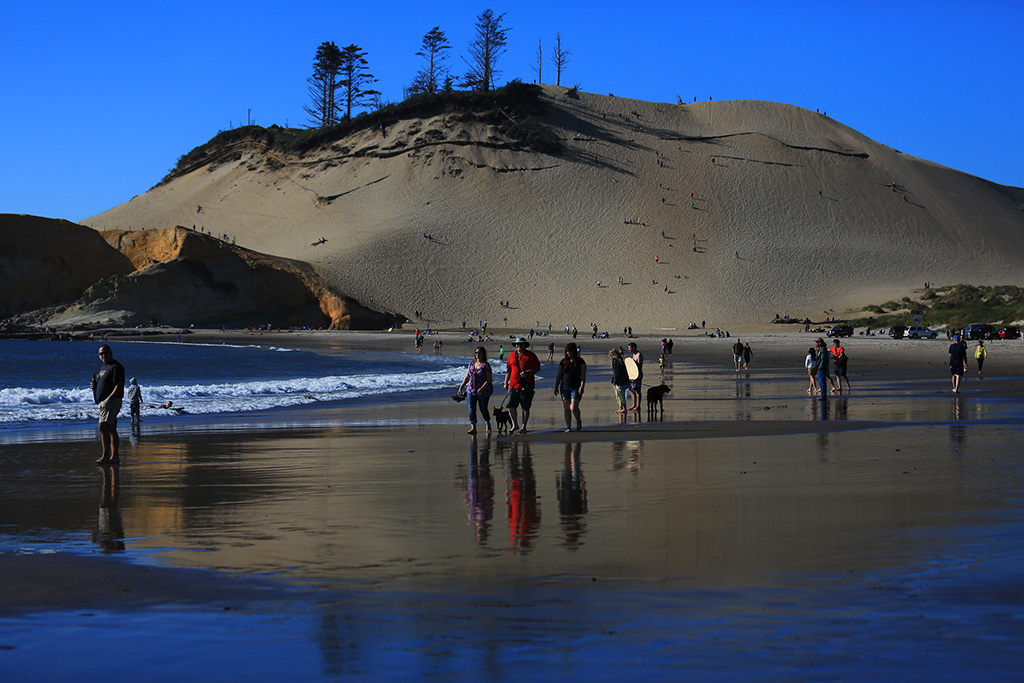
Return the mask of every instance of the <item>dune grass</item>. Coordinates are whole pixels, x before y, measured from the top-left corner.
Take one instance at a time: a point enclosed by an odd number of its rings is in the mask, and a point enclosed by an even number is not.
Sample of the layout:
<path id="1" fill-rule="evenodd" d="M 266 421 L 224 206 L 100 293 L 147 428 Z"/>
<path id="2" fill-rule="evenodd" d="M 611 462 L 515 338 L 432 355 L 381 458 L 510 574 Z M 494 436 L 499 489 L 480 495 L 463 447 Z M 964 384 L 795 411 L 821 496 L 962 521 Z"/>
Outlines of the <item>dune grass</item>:
<path id="1" fill-rule="evenodd" d="M 923 324 L 933 328 L 942 327 L 960 329 L 972 323 L 984 323 L 996 325 L 1009 325 L 1024 321 L 1024 288 L 1010 285 L 984 286 L 960 284 L 951 286 L 927 289 L 917 298 L 905 297 L 900 300 L 865 307 L 862 316 L 853 319 L 849 322 L 855 326 L 883 327 L 912 324 L 911 311 L 921 311 Z"/>

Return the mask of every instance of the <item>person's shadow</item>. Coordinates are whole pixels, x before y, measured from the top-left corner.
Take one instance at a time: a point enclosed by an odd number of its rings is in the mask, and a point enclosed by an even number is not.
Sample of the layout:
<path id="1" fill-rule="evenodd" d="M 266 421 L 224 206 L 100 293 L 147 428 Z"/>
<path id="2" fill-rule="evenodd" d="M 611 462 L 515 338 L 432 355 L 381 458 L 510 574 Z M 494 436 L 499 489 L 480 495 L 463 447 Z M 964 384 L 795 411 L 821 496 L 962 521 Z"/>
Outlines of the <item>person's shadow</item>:
<path id="1" fill-rule="evenodd" d="M 93 534 L 93 540 L 102 552 L 107 553 L 121 552 L 125 550 L 123 521 L 117 505 L 119 494 L 119 466 L 115 465 L 100 468 L 103 479 L 101 497 L 96 529 Z"/>

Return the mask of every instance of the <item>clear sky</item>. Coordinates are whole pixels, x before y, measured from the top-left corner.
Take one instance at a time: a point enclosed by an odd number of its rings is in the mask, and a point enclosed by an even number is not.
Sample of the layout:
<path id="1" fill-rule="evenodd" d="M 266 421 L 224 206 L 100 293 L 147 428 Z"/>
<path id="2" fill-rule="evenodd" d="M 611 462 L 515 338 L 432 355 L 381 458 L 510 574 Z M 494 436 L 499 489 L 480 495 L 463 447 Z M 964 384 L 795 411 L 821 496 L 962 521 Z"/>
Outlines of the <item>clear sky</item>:
<path id="1" fill-rule="evenodd" d="M 537 2 L 391 2 L 223 0 L 151 2 L 37 0 L 5 4 L 0 52 L 0 211 L 82 220 L 146 192 L 174 166 L 178 157 L 250 116 L 258 125 L 306 126 L 307 83 L 317 46 L 324 41 L 362 46 L 386 102 L 397 102 L 422 63 L 415 55 L 425 32 L 438 25 L 451 41 L 449 65 L 461 77 L 477 14 L 488 8 L 505 15 L 509 44 L 498 64 L 500 84 L 514 78 L 534 82 L 538 38 L 547 57 L 559 31 L 571 57 L 562 82 L 587 91 L 653 101 L 758 99 L 828 111 L 829 116 L 892 148 L 1003 184 L 1024 187 L 1024 4 L 1021 0 L 789 2 Z M 545 60 L 544 82 L 554 82 L 554 68 Z"/>

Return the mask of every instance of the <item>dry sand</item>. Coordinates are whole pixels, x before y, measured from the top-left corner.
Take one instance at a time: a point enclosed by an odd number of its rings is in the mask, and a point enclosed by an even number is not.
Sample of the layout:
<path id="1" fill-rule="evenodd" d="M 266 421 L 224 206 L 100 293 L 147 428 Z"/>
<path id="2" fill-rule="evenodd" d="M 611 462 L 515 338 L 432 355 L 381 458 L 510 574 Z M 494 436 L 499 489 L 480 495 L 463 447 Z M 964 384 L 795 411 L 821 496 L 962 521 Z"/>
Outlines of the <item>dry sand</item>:
<path id="1" fill-rule="evenodd" d="M 1000 186 L 890 149 L 823 115 L 788 105 L 751 101 L 673 105 L 582 93 L 574 100 L 562 89 L 545 85 L 543 122 L 555 128 L 566 150 L 555 156 L 504 148 L 496 131 L 446 115 L 395 123 L 384 138 L 378 129 L 362 131 L 326 150 L 301 157 L 269 157 L 253 145 L 238 150 L 242 157 L 196 169 L 83 223 L 98 229 L 197 226 L 258 251 L 313 262 L 327 277 L 361 301 L 411 317 L 418 309 L 435 328 L 482 320 L 518 327 L 571 324 L 654 333 L 704 319 L 713 327 L 766 331 L 775 313 L 818 320 L 903 297 L 924 283 L 1023 284 L 1019 264 L 1024 254 L 1024 190 Z"/>

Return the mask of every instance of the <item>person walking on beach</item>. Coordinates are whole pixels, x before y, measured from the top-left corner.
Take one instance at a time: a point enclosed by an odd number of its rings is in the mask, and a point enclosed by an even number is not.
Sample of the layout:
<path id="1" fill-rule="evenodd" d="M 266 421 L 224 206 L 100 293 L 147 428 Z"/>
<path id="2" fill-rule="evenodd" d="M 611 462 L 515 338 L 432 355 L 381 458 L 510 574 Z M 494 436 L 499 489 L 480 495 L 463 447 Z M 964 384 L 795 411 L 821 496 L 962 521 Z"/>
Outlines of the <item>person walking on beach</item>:
<path id="1" fill-rule="evenodd" d="M 122 365 L 113 358 L 112 350 L 106 343 L 98 348 L 98 354 L 103 363 L 101 370 L 93 376 L 91 383 L 95 401 L 99 408 L 99 427 L 101 442 L 101 458 L 95 462 L 102 465 L 119 463 L 119 437 L 117 433 L 117 417 L 121 407 L 124 394 L 125 373 Z"/>
<path id="2" fill-rule="evenodd" d="M 632 400 L 630 410 L 635 411 L 639 411 L 641 396 L 643 373 L 643 354 L 639 352 L 636 343 L 630 342 L 627 347 L 631 358 L 636 364 L 638 371 L 638 378 L 629 380 L 629 390 Z"/>
<path id="3" fill-rule="evenodd" d="M 560 362 L 555 384 L 555 394 L 560 396 L 563 402 L 566 432 L 572 432 L 572 418 L 575 417 L 577 432 L 582 430 L 579 402 L 582 398 L 586 379 L 586 362 L 580 357 L 577 344 L 569 342 L 565 348 L 565 356 Z"/>
<path id="4" fill-rule="evenodd" d="M 744 350 L 743 343 L 738 338 L 732 347 L 735 369 L 738 373 L 742 368 L 744 360 L 743 356 Z"/>
<path id="5" fill-rule="evenodd" d="M 137 382 L 136 378 L 132 377 L 129 381 L 129 386 L 127 392 L 127 396 L 130 407 L 130 423 L 141 423 L 141 404 L 143 399 L 141 389 Z"/>
<path id="6" fill-rule="evenodd" d="M 751 360 L 752 356 L 752 351 L 750 347 L 749 343 L 745 343 L 743 347 L 742 358 L 743 356 L 743 369 L 745 370 L 749 369 L 749 364 Z"/>
<path id="7" fill-rule="evenodd" d="M 835 368 L 835 381 L 838 389 L 838 393 L 842 394 L 842 382 L 846 378 L 847 392 L 851 391 L 851 389 L 847 374 L 848 357 L 845 353 L 845 349 L 836 338 L 832 352 Z"/>
<path id="8" fill-rule="evenodd" d="M 535 388 L 535 376 L 541 367 L 539 359 L 534 353 L 528 350 L 529 343 L 524 337 L 518 337 L 513 344 L 515 351 L 509 357 L 507 363 L 507 370 L 504 381 L 504 388 L 509 389 L 509 400 L 508 407 L 512 423 L 510 433 L 519 432 L 526 434 Z M 521 424 L 517 418 L 517 409 L 522 406 L 523 418 Z"/>
<path id="9" fill-rule="evenodd" d="M 817 364 L 816 357 L 816 351 L 814 347 L 810 347 L 805 360 L 805 365 L 809 378 L 809 386 L 807 392 L 810 395 L 815 395 L 818 391 L 818 387 L 816 377 Z"/>
<path id="10" fill-rule="evenodd" d="M 492 370 L 487 360 L 486 348 L 479 346 L 474 350 L 474 359 L 470 362 L 465 376 L 459 388 L 458 393 L 466 393 L 471 427 L 467 434 L 476 434 L 477 418 L 477 411 L 483 417 L 486 424 L 486 434 L 490 436 L 492 431 L 488 401 L 493 392 L 493 383 Z"/>
<path id="11" fill-rule="evenodd" d="M 547 360 L 549 361 L 553 361 L 553 355 L 555 346 L 555 342 L 550 342 L 548 346 L 548 356 Z"/>
<path id="12" fill-rule="evenodd" d="M 977 365 L 979 375 L 982 373 L 984 362 L 987 356 L 987 350 L 982 340 L 978 340 L 974 355 Z"/>
<path id="13" fill-rule="evenodd" d="M 829 373 L 830 354 L 824 341 L 822 338 L 818 338 L 815 343 L 816 347 L 816 365 L 819 388 L 819 396 L 818 400 L 824 401 L 827 397 L 825 391 L 826 381 L 831 387 L 831 391 L 835 393 L 835 385 Z"/>
<path id="14" fill-rule="evenodd" d="M 617 414 L 625 414 L 627 411 L 626 400 L 627 392 L 629 388 L 629 379 L 622 352 L 618 349 L 612 348 L 608 354 L 611 360 L 612 377 L 611 382 L 615 388 L 615 394 L 618 405 Z"/>
<path id="15" fill-rule="evenodd" d="M 948 350 L 950 358 L 949 364 L 952 382 L 952 389 L 953 393 L 959 393 L 960 385 L 963 375 L 967 368 L 967 348 L 960 335 L 956 335 Z"/>

